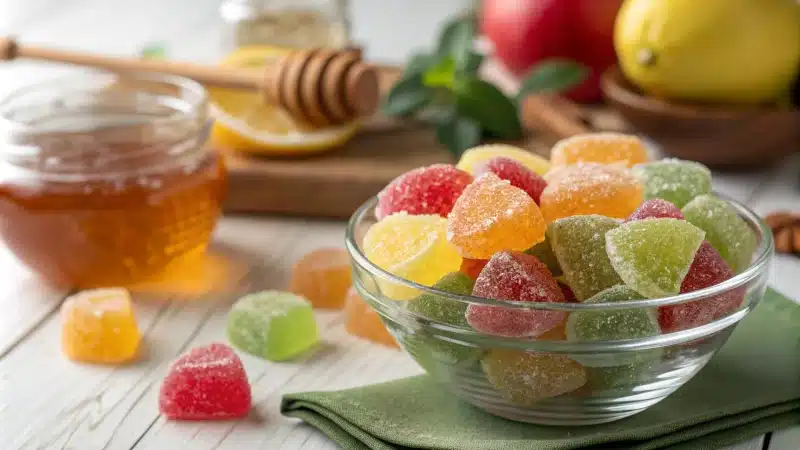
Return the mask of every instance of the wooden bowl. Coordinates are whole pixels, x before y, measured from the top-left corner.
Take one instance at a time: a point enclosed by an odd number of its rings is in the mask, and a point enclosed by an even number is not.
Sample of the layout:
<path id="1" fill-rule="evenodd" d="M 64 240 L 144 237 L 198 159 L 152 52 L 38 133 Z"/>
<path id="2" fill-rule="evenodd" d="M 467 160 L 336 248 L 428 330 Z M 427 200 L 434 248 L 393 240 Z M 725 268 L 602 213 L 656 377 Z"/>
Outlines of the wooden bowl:
<path id="1" fill-rule="evenodd" d="M 673 103 L 643 95 L 624 78 L 617 67 L 613 67 L 603 74 L 601 85 L 608 102 L 637 131 L 652 139 L 661 146 L 664 153 L 678 158 L 692 160 L 717 168 L 730 169 L 741 169 L 769 165 L 800 149 L 800 109 L 784 110 L 756 106 L 698 105 Z"/>

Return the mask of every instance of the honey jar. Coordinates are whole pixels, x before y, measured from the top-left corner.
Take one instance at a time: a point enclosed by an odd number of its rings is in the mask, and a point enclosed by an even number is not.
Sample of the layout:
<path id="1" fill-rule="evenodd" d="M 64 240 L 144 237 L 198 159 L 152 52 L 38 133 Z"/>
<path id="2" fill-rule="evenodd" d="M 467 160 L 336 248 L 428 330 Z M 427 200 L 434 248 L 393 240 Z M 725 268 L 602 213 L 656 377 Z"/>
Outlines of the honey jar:
<path id="1" fill-rule="evenodd" d="M 0 103 L 0 235 L 16 257 L 48 282 L 78 288 L 132 285 L 157 279 L 160 275 L 192 264 L 203 256 L 221 209 L 225 188 L 225 169 L 219 155 L 208 146 L 207 98 L 204 88 L 193 81 L 177 77 L 154 75 L 120 76 L 102 73 L 88 73 L 41 83 L 14 91 Z"/>

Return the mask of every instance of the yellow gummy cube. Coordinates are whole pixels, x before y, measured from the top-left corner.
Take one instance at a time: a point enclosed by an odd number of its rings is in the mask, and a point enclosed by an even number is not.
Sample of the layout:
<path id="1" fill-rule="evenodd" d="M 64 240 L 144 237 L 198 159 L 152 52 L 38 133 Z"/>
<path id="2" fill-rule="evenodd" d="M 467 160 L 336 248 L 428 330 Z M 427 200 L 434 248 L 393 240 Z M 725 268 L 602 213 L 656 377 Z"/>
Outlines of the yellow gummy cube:
<path id="1" fill-rule="evenodd" d="M 64 354 L 72 360 L 96 363 L 116 363 L 131 360 L 136 356 L 141 336 L 136 324 L 129 292 L 122 288 L 112 288 L 83 291 L 66 299 L 61 308 L 62 320 L 62 347 Z"/>
<path id="2" fill-rule="evenodd" d="M 647 162 L 647 151 L 643 142 L 636 136 L 619 133 L 606 132 L 602 133 L 591 133 L 575 136 L 561 140 L 553 147 L 550 160 L 553 167 L 571 165 L 581 163 L 598 163 L 605 164 L 620 163 L 628 167 L 632 167 L 636 164 Z"/>
<path id="3" fill-rule="evenodd" d="M 546 159 L 521 148 L 505 144 L 490 144 L 475 147 L 470 149 L 463 153 L 456 167 L 472 174 L 474 174 L 475 165 L 496 157 L 507 157 L 518 161 L 531 170 L 542 176 L 549 171 L 551 167 L 551 163 Z"/>

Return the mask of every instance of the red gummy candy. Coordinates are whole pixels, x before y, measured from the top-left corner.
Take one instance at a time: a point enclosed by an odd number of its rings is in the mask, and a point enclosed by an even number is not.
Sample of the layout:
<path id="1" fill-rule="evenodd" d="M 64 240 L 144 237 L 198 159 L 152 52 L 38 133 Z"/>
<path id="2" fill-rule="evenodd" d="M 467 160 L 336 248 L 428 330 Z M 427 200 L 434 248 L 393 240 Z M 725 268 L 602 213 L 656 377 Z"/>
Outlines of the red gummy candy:
<path id="1" fill-rule="evenodd" d="M 208 346 L 195 348 L 178 358 L 172 365 L 162 384 L 159 396 L 159 409 L 167 418 L 182 420 L 216 420 L 246 416 L 251 406 L 251 391 L 242 362 L 230 347 L 216 343 Z"/>
<path id="2" fill-rule="evenodd" d="M 507 300 L 531 302 L 565 302 L 564 296 L 555 279 L 544 264 L 535 257 L 524 253 L 503 251 L 496 253 L 489 261 L 477 279 L 472 294 L 475 296 L 500 300 Z M 496 306 L 470 304 L 466 312 L 466 319 L 474 329 L 491 335 L 513 337 L 537 336 L 559 325 L 566 318 L 566 313 L 561 311 L 527 311 Z"/>
<path id="3" fill-rule="evenodd" d="M 507 180 L 514 186 L 526 192 L 538 205 L 541 194 L 547 185 L 546 181 L 538 174 L 532 171 L 516 160 L 505 157 L 495 157 L 477 165 L 474 170 L 476 178 L 485 173 L 491 172 L 498 176 L 500 179 Z"/>
<path id="4" fill-rule="evenodd" d="M 703 325 L 726 315 L 738 309 L 744 299 L 744 289 L 741 288 L 709 298 L 686 303 L 659 307 L 659 325 L 664 333 L 678 331 Z M 718 284 L 732 277 L 734 273 L 708 241 L 704 241 L 699 248 L 687 274 L 681 285 L 680 293 L 692 292 Z"/>
<path id="5" fill-rule="evenodd" d="M 488 262 L 488 260 L 480 259 L 475 259 L 463 258 L 461 266 L 459 271 L 470 277 L 471 279 L 476 280 L 481 272 Z"/>
<path id="6" fill-rule="evenodd" d="M 668 201 L 660 199 L 653 199 L 643 202 L 626 220 L 626 222 L 650 218 L 671 218 L 684 220 L 684 218 L 679 208 L 672 203 Z"/>
<path id="7" fill-rule="evenodd" d="M 579 303 L 576 297 L 570 287 L 564 283 L 558 282 L 558 285 L 562 292 L 564 296 L 565 302 L 572 303 Z"/>
<path id="8" fill-rule="evenodd" d="M 375 211 L 376 218 L 379 220 L 394 213 L 404 211 L 412 215 L 434 214 L 446 217 L 466 186 L 472 182 L 473 178 L 469 173 L 462 171 L 451 165 L 441 164 L 435 164 L 430 166 L 417 168 L 397 177 L 386 186 L 378 195 L 378 204 Z"/>

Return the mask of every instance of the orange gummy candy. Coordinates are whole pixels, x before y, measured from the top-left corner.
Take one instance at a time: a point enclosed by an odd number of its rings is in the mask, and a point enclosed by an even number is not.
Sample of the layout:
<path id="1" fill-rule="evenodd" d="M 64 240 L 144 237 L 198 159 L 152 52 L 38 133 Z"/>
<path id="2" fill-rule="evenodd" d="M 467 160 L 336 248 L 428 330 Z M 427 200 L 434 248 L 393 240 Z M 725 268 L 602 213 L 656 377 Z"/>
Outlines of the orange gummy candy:
<path id="1" fill-rule="evenodd" d="M 82 291 L 66 299 L 61 308 L 62 314 L 62 346 L 64 354 L 72 360 L 96 363 L 117 363 L 131 360 L 136 356 L 141 336 L 136 324 L 129 292 L 121 288 Z"/>
<path id="2" fill-rule="evenodd" d="M 377 312 L 376 312 L 362 299 L 355 289 L 351 287 L 347 294 L 344 310 L 345 318 L 345 328 L 348 333 L 380 344 L 392 347 L 399 348 L 398 344 L 382 323 Z"/>
<path id="3" fill-rule="evenodd" d="M 448 217 L 447 228 L 447 239 L 458 248 L 464 257 L 475 259 L 488 259 L 498 251 L 507 250 L 523 251 L 544 240 L 546 224 L 538 206 L 526 192 L 511 185 L 509 181 L 501 179 L 492 173 L 486 173 L 467 186 Z"/>
<path id="4" fill-rule="evenodd" d="M 590 162 L 607 164 L 620 163 L 628 167 L 632 167 L 636 164 L 647 162 L 647 151 L 643 142 L 636 136 L 619 133 L 606 132 L 604 133 L 593 133 L 575 136 L 561 140 L 553 148 L 551 152 L 551 162 L 554 167 Z"/>
<path id="5" fill-rule="evenodd" d="M 351 267 L 348 253 L 344 249 L 332 248 L 323 248 L 312 251 L 301 258 L 293 267 L 289 290 L 298 295 L 305 297 L 314 308 L 324 308 L 339 309 L 344 306 L 347 291 L 351 284 Z"/>
<path id="6" fill-rule="evenodd" d="M 631 171 L 618 165 L 607 165 L 592 163 L 581 164 L 556 168 L 546 175 L 548 185 L 542 193 L 540 201 L 541 210 L 548 224 L 558 219 L 575 215 L 588 215 L 595 214 L 615 218 L 627 218 L 643 201 L 643 187 Z"/>

